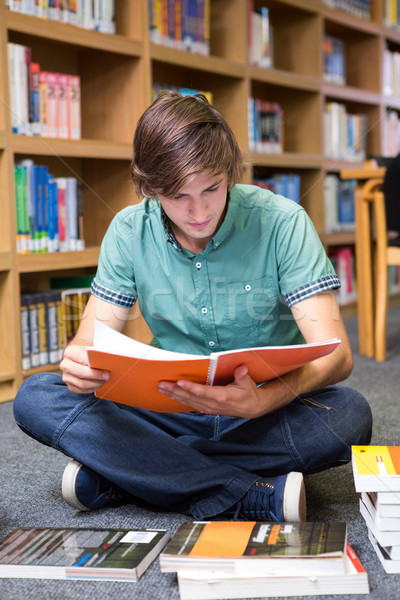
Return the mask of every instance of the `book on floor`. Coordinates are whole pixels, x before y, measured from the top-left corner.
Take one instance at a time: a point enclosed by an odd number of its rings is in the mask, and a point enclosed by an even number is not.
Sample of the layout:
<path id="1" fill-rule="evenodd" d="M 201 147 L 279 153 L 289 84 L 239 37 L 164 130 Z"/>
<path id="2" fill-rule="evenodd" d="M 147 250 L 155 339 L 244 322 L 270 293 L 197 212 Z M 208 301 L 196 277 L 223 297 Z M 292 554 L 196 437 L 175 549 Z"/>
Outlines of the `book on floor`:
<path id="1" fill-rule="evenodd" d="M 238 575 L 285 575 L 289 572 L 293 575 L 343 575 L 345 571 L 345 559 L 347 543 L 347 523 L 337 522 L 322 523 L 318 522 L 280 523 L 245 521 L 225 521 L 199 522 L 193 521 L 182 524 L 159 556 L 161 572 L 177 571 L 182 572 L 187 569 L 210 570 Z"/>
<path id="2" fill-rule="evenodd" d="M 351 546 L 347 543 L 347 550 L 345 560 L 345 573 L 340 575 L 320 575 L 316 576 L 294 575 L 289 571 L 284 575 L 277 576 L 251 575 L 242 574 L 238 575 L 217 571 L 195 570 L 179 571 L 177 576 L 181 600 L 214 600 L 225 599 L 303 596 L 363 594 L 369 594 L 368 575 Z"/>
<path id="3" fill-rule="evenodd" d="M 168 351 L 138 342 L 96 321 L 93 346 L 86 348 L 90 367 L 110 371 L 110 379 L 96 393 L 97 397 L 154 411 L 165 412 L 182 412 L 193 411 L 192 408 L 175 401 L 158 391 L 159 381 L 169 381 L 188 380 L 198 383 L 212 385 L 225 385 L 233 382 L 235 369 L 241 365 L 246 365 L 250 376 L 259 384 L 287 373 L 311 361 L 331 353 L 341 342 L 337 339 L 308 344 L 247 348 L 213 353 L 209 355 L 195 355 Z"/>
<path id="4" fill-rule="evenodd" d="M 352 446 L 352 464 L 356 492 L 400 492 L 400 446 Z"/>
<path id="5" fill-rule="evenodd" d="M 374 536 L 371 531 L 368 532 L 369 539 L 384 569 L 388 573 L 400 573 L 400 559 L 396 559 L 392 557 L 390 552 L 391 548 L 386 548 L 380 545 L 376 538 Z"/>
<path id="6" fill-rule="evenodd" d="M 399 531 L 399 543 L 400 541 L 400 516 L 383 516 L 381 513 L 380 507 L 378 508 L 374 502 L 374 497 L 371 493 L 365 492 L 361 492 L 361 499 L 367 508 L 369 513 L 374 521 L 375 525 L 381 530 L 386 531 Z M 391 505 L 385 505 L 388 506 L 393 506 Z"/>
<path id="7" fill-rule="evenodd" d="M 152 529 L 56 528 L 33 528 L 17 527 L 0 541 L 0 578 L 19 578 L 105 580 L 135 582 L 148 568 L 168 541 L 169 535 L 166 530 Z"/>
<path id="8" fill-rule="evenodd" d="M 388 546 L 394 546 L 399 545 L 400 536 L 400 532 L 397 530 L 382 530 L 377 526 L 373 517 L 369 511 L 367 506 L 360 497 L 360 512 L 366 523 L 368 530 L 370 530 L 381 546 L 385 547 Z"/>

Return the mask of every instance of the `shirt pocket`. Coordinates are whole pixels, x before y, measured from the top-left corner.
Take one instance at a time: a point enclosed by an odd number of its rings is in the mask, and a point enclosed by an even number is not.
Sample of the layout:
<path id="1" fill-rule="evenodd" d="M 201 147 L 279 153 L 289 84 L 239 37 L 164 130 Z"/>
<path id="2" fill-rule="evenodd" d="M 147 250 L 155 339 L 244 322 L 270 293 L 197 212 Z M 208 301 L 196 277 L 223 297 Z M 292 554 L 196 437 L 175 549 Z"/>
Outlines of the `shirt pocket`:
<path id="1" fill-rule="evenodd" d="M 258 344 L 258 337 L 261 331 L 268 329 L 268 323 L 272 323 L 277 316 L 279 300 L 279 291 L 273 276 L 267 275 L 260 278 L 225 284 L 224 289 L 224 302 L 222 307 L 221 300 L 217 308 L 218 320 L 218 335 L 221 346 L 230 347 L 245 347 Z"/>

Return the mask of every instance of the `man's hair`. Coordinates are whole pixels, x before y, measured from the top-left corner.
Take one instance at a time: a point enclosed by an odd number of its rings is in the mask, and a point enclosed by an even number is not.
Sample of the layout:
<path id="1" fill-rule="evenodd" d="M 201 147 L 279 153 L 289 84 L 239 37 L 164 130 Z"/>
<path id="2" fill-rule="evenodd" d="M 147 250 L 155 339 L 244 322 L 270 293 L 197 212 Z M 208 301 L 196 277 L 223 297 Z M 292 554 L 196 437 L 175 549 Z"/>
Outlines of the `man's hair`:
<path id="1" fill-rule="evenodd" d="M 133 141 L 132 177 L 136 193 L 140 196 L 155 197 L 158 192 L 166 196 L 174 196 L 196 175 L 209 170 L 214 175 L 227 173 L 230 189 L 239 179 L 243 170 L 242 156 L 233 132 L 217 110 L 212 107 L 203 95 L 185 96 L 173 92 L 156 99 L 139 119 Z"/>

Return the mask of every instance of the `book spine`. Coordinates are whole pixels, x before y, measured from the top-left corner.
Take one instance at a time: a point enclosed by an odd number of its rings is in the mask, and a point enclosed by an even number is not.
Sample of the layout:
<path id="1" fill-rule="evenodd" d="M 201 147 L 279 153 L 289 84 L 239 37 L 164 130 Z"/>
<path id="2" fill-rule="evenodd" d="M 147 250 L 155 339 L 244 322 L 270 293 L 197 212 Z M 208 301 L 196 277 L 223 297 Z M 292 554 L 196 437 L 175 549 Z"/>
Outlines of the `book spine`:
<path id="1" fill-rule="evenodd" d="M 46 106 L 47 136 L 55 139 L 58 135 L 58 74 L 47 72 L 45 76 L 46 90 Z"/>
<path id="2" fill-rule="evenodd" d="M 31 368 L 31 355 L 30 334 L 29 315 L 28 304 L 28 300 L 27 296 L 23 294 L 21 297 L 20 313 L 21 335 L 22 368 L 23 372 Z"/>
<path id="3" fill-rule="evenodd" d="M 57 138 L 65 139 L 69 138 L 69 126 L 68 103 L 68 76 L 61 74 L 56 74 L 57 82 L 58 104 L 58 117 Z"/>
<path id="4" fill-rule="evenodd" d="M 81 121 L 80 98 L 80 76 L 70 76 L 68 78 L 68 102 L 69 124 L 69 139 L 81 139 Z"/>

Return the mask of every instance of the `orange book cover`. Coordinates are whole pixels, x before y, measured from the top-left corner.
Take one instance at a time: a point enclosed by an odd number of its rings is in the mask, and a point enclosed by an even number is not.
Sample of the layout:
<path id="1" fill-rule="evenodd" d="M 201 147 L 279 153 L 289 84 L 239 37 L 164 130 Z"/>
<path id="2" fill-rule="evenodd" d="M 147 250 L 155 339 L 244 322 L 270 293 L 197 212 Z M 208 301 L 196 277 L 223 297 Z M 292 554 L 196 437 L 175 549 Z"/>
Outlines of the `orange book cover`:
<path id="1" fill-rule="evenodd" d="M 213 353 L 208 356 L 184 354 L 162 350 L 136 341 L 114 330 L 99 322 L 95 323 L 94 345 L 86 348 L 90 366 L 110 372 L 110 380 L 95 393 L 97 397 L 158 412 L 189 412 L 193 409 L 175 401 L 158 391 L 159 381 L 177 381 L 183 379 L 209 385 L 225 385 L 233 381 L 234 370 L 241 365 L 247 365 L 250 375 L 257 384 L 268 381 L 293 370 L 317 358 L 327 355 L 339 345 L 340 340 L 336 339 L 318 343 L 276 347 L 250 348 Z"/>
<path id="2" fill-rule="evenodd" d="M 352 464 L 356 492 L 400 492 L 400 446 L 360 446 L 352 446 Z"/>

